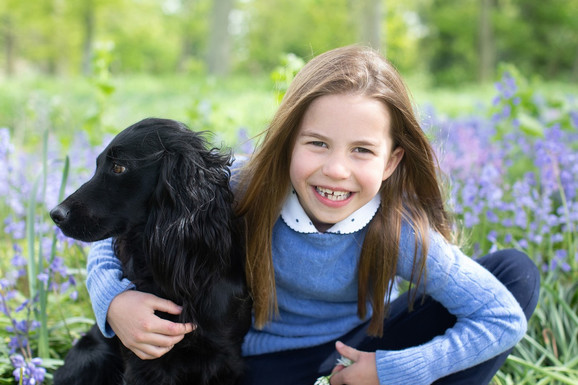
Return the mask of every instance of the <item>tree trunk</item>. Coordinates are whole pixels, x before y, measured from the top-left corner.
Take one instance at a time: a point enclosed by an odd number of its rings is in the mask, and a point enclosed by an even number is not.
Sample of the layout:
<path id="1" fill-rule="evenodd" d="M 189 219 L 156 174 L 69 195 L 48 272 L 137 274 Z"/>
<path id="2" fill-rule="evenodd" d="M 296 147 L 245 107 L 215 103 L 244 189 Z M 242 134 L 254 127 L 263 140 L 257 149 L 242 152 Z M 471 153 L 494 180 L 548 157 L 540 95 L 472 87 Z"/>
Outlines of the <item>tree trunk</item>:
<path id="1" fill-rule="evenodd" d="M 574 68 L 572 68 L 572 81 L 574 82 L 578 82 L 578 48 L 576 48 L 576 55 L 574 58 Z"/>
<path id="2" fill-rule="evenodd" d="M 189 18 L 193 13 L 195 8 L 194 6 L 195 0 L 184 0 L 181 2 L 182 6 L 181 13 L 183 19 L 180 19 L 181 25 L 180 29 L 181 33 L 181 48 L 179 57 L 177 63 L 177 71 L 183 73 L 187 71 L 188 62 L 193 54 L 193 49 L 192 44 L 193 39 L 191 35 Z"/>
<path id="3" fill-rule="evenodd" d="M 93 0 L 86 0 L 82 11 L 82 15 L 84 28 L 84 34 L 82 46 L 82 71 L 83 75 L 88 76 L 92 75 L 93 67 L 93 50 L 94 46 L 95 24 L 95 12 Z"/>
<path id="4" fill-rule="evenodd" d="M 495 49 L 493 32 L 492 19 L 493 0 L 481 0 L 481 9 L 479 21 L 479 57 L 480 61 L 479 74 L 479 81 L 483 83 L 492 79 L 494 75 L 495 55 Z"/>
<path id="5" fill-rule="evenodd" d="M 229 73 L 230 67 L 230 53 L 231 47 L 229 29 L 229 15 L 233 7 L 233 0 L 213 0 L 212 16 L 209 37 L 209 43 L 207 49 L 207 54 L 206 63 L 209 74 L 216 75 L 225 75 Z"/>
<path id="6" fill-rule="evenodd" d="M 363 44 L 367 44 L 376 49 L 381 49 L 385 54 L 385 44 L 382 48 L 382 30 L 381 25 L 384 14 L 384 9 L 383 5 L 384 1 L 380 0 L 361 0 L 361 41 Z"/>
<path id="7" fill-rule="evenodd" d="M 9 77 L 15 74 L 15 35 L 14 35 L 12 22 L 10 16 L 5 16 L 2 21 L 3 27 L 3 36 L 5 44 L 5 73 L 7 77 Z"/>
<path id="8" fill-rule="evenodd" d="M 60 72 L 64 59 L 64 55 L 62 55 L 63 50 L 61 45 L 63 37 L 61 33 L 60 26 L 59 13 L 60 9 L 54 0 L 46 2 L 46 8 L 44 13 L 46 20 L 47 32 L 44 37 L 46 46 L 50 47 L 49 53 L 47 57 L 46 66 L 46 70 L 48 74 L 54 76 Z"/>

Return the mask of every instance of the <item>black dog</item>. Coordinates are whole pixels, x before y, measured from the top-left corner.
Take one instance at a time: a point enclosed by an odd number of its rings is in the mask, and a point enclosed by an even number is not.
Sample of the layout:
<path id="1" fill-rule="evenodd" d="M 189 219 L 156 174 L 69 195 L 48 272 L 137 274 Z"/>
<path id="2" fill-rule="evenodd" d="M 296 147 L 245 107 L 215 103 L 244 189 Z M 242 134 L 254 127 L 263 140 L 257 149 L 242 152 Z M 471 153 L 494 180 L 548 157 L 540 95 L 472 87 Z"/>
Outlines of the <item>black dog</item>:
<path id="1" fill-rule="evenodd" d="M 229 186 L 230 156 L 210 148 L 201 134 L 191 131 L 181 123 L 170 120 L 150 118 L 134 124 L 118 134 L 98 157 L 94 176 L 50 212 L 51 217 L 67 236 L 88 242 L 114 237 L 114 249 L 123 266 L 124 274 L 138 289 L 170 300 L 182 306 L 181 316 L 159 315 L 174 321 L 192 323 L 198 327 L 160 359 L 143 361 L 123 346 L 117 338 L 107 340 L 95 325 L 67 354 L 64 365 L 55 372 L 54 385 L 87 384 L 235 384 L 242 372 L 241 344 L 251 322 L 251 302 L 245 281 L 242 235 L 232 208 L 233 196 Z"/>

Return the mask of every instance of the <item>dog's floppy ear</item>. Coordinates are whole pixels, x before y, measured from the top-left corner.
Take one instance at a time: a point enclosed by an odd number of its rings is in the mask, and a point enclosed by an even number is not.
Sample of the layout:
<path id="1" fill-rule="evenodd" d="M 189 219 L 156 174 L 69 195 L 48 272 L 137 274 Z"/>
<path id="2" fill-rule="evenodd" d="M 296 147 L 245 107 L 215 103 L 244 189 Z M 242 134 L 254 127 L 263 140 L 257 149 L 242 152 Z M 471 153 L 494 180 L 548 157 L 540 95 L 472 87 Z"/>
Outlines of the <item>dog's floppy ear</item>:
<path id="1" fill-rule="evenodd" d="M 166 292 L 167 296 L 175 298 L 191 298 L 190 287 L 202 287 L 210 281 L 224 264 L 229 262 L 231 247 L 232 192 L 229 187 L 229 174 L 230 155 L 207 149 L 204 139 L 197 133 L 189 132 L 172 145 L 164 143 L 166 150 L 161 160 L 158 184 L 152 198 L 150 215 L 145 231 L 149 262 L 156 280 Z"/>

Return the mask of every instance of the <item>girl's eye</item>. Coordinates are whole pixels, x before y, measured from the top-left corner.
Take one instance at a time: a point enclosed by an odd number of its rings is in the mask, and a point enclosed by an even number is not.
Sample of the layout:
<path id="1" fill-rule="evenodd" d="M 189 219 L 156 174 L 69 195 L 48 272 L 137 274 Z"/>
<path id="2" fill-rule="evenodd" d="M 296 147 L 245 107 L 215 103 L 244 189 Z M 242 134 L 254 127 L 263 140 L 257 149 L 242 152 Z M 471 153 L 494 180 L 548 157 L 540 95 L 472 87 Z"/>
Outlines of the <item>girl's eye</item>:
<path id="1" fill-rule="evenodd" d="M 112 168 L 112 172 L 116 174 L 121 174 L 125 172 L 126 171 L 126 167 L 123 166 L 115 163 Z"/>
<path id="2" fill-rule="evenodd" d="M 371 154 L 374 153 L 370 150 L 362 147 L 356 147 L 354 151 L 360 153 L 367 154 Z"/>
<path id="3" fill-rule="evenodd" d="M 318 141 L 310 141 L 312 142 L 308 142 L 312 145 L 318 147 L 326 147 L 326 144 L 324 142 Z"/>

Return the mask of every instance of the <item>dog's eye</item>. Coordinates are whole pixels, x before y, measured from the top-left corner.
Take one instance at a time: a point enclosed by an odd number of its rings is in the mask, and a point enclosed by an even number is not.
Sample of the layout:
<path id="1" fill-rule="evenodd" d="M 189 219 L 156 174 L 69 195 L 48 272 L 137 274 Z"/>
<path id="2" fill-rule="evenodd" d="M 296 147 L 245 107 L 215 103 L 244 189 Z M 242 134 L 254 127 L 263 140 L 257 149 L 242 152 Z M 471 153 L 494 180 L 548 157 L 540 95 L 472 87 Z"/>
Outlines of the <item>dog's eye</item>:
<path id="1" fill-rule="evenodd" d="M 126 171 L 126 167 L 123 166 L 115 163 L 112 168 L 112 172 L 116 174 L 121 174 L 125 172 Z"/>

